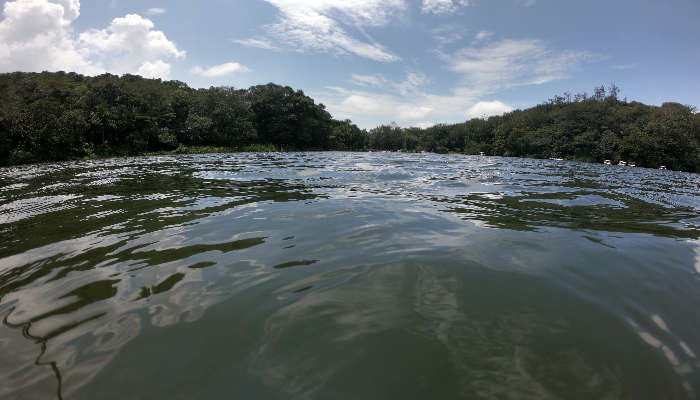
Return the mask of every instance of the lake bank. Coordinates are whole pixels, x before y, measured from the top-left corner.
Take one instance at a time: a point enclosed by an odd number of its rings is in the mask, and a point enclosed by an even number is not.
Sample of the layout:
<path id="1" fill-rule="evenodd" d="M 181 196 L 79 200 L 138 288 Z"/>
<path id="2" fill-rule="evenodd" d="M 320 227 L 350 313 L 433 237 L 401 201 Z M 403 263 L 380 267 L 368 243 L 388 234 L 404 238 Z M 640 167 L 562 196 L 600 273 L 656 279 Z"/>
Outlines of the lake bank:
<path id="1" fill-rule="evenodd" d="M 53 164 L 65 162 L 88 161 L 92 161 L 114 159 L 127 159 L 137 157 L 169 156 L 186 155 L 227 154 L 252 153 L 279 153 L 283 154 L 306 153 L 352 153 L 361 154 L 366 153 L 389 154 L 417 154 L 430 155 L 475 156 L 479 155 L 459 152 L 452 152 L 442 153 L 423 151 L 407 151 L 403 150 L 393 151 L 380 150 L 346 151 L 321 150 L 301 151 L 294 150 L 288 151 L 282 151 L 273 145 L 253 145 L 242 148 L 204 146 L 181 146 L 172 150 L 153 152 L 147 152 L 139 154 L 119 155 L 96 155 L 74 159 L 59 161 L 49 161 L 41 163 L 18 164 L 1 167 L 0 168 L 20 167 L 25 166 L 47 164 Z M 584 159 L 562 159 L 553 161 L 561 162 L 569 162 L 589 164 L 603 164 L 603 162 L 591 161 Z M 485 154 L 483 157 L 497 157 L 505 159 L 518 159 L 522 157 L 508 157 Z M 633 168 L 660 169 L 654 166 L 635 165 Z M 543 159 L 532 157 L 526 157 L 527 159 L 536 160 L 552 160 L 551 158 Z M 615 167 L 619 166 L 617 160 L 609 166 Z M 677 171 L 682 172 L 695 173 L 691 171 Z M 667 170 L 672 171 L 669 167 Z"/>
<path id="2" fill-rule="evenodd" d="M 0 74 L 0 96 L 4 101 L 0 114 L 0 165 L 12 165 L 93 157 L 142 154 L 196 153 L 192 148 L 209 147 L 218 153 L 222 148 L 257 149 L 346 151 L 375 150 L 479 154 L 546 159 L 561 158 L 587 161 L 622 160 L 656 168 L 662 165 L 674 170 L 700 172 L 700 115 L 693 107 L 670 102 L 657 106 L 619 99 L 617 87 L 597 87 L 594 95 L 558 96 L 536 106 L 499 115 L 421 127 L 404 127 L 394 124 L 362 129 L 348 120 L 335 120 L 322 104 L 318 104 L 300 90 L 273 84 L 251 86 L 245 90 L 223 87 L 196 90 L 181 82 L 144 79 L 133 75 L 117 76 L 108 74 L 92 77 L 69 73 L 22 73 Z"/>

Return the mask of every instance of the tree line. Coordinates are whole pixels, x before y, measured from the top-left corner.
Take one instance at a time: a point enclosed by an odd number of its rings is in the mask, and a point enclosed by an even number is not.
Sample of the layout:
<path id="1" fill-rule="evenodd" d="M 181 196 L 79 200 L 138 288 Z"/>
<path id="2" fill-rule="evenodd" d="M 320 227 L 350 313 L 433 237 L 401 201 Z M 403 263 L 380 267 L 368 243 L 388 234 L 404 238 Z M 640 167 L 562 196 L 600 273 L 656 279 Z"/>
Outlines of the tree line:
<path id="1" fill-rule="evenodd" d="M 211 146 L 242 150 L 258 144 L 285 150 L 361 150 L 365 148 L 364 133 L 349 121 L 335 121 L 322 104 L 317 104 L 301 91 L 273 84 L 261 85 L 242 90 L 229 87 L 214 87 L 207 89 L 192 89 L 182 82 L 147 79 L 133 75 L 118 76 L 109 74 L 88 77 L 73 73 L 21 73 L 0 74 L 0 165 L 74 159 L 97 156 L 131 155 L 174 150 L 181 146 Z"/>
<path id="2" fill-rule="evenodd" d="M 633 161 L 639 166 L 656 168 L 664 164 L 672 169 L 694 172 L 700 172 L 700 116 L 693 107 L 674 103 L 665 103 L 660 107 L 619 99 L 619 88 L 614 85 L 596 87 L 592 96 L 586 93 L 558 95 L 544 103 L 525 110 L 518 110 L 499 116 L 479 118 L 456 124 L 439 124 L 426 129 L 414 128 L 403 129 L 393 125 L 381 126 L 369 131 L 369 147 L 384 150 L 397 150 L 401 149 L 431 151 L 441 153 L 454 152 L 535 158 L 563 158 L 571 160 L 601 163 L 605 160 L 620 161 Z"/>
<path id="3" fill-rule="evenodd" d="M 639 166 L 656 167 L 664 165 L 676 170 L 700 172 L 700 116 L 693 107 L 668 102 L 659 107 L 619 99 L 619 90 L 615 85 L 596 87 L 593 94 L 559 95 L 535 107 L 488 118 L 478 118 L 456 124 L 441 124 L 426 128 L 402 128 L 394 124 L 367 130 L 360 129 L 349 120 L 334 120 L 325 108 L 299 90 L 270 83 L 243 89 L 228 87 L 193 89 L 182 82 L 147 79 L 134 75 L 104 75 L 88 77 L 73 73 L 18 73 L 0 74 L 0 165 L 4 165 L 168 151 L 176 152 L 203 146 L 213 146 L 239 151 L 261 148 L 284 150 L 369 150 L 451 152 L 542 158 L 557 157 L 583 161 L 600 162 L 605 159 L 635 161 Z"/>

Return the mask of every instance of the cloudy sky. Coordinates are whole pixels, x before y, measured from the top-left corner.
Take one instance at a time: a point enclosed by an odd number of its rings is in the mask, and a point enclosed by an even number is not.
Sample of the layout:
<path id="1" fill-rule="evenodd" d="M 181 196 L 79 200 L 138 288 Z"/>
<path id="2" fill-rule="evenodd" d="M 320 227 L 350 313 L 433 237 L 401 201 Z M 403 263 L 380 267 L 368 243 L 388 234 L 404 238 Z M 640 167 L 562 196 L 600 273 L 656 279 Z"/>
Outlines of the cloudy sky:
<path id="1" fill-rule="evenodd" d="M 403 126 L 426 126 L 441 122 L 456 122 L 534 105 L 558 93 L 591 91 L 594 86 L 615 82 L 624 96 L 651 104 L 675 101 L 700 107 L 700 0 L 236 0 L 16 0 L 2 1 L 3 11 L 0 21 L 0 72 L 56 70 L 74 71 L 91 75 L 102 73 L 136 73 L 144 76 L 181 80 L 195 87 L 218 85 L 241 87 L 272 82 L 300 89 L 326 105 L 335 118 L 349 118 L 364 128 L 394 121 Z"/>

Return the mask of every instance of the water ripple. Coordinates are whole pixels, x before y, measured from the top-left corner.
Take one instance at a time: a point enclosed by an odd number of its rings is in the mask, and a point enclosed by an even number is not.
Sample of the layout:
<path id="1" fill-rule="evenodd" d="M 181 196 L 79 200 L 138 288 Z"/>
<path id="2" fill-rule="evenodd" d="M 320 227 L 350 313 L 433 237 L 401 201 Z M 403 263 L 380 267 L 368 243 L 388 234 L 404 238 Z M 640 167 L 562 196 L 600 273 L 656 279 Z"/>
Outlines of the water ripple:
<path id="1" fill-rule="evenodd" d="M 695 174 L 579 163 L 470 156 L 392 153 L 263 153 L 140 157 L 15 167 L 0 169 L 0 347 L 6 361 L 0 367 L 0 398 L 62 397 L 76 398 L 163 397 L 167 391 L 157 379 L 186 380 L 176 369 L 196 358 L 193 348 L 210 358 L 202 365 L 219 364 L 209 391 L 185 382 L 174 396 L 285 398 L 332 397 L 333 392 L 366 397 L 373 373 L 402 382 L 391 395 L 412 398 L 424 396 L 479 398 L 510 397 L 532 398 L 567 397 L 571 387 L 590 397 L 691 398 L 700 390 L 700 334 L 696 333 L 700 277 L 700 177 Z M 145 358 L 144 354 L 185 334 L 175 348 Z"/>

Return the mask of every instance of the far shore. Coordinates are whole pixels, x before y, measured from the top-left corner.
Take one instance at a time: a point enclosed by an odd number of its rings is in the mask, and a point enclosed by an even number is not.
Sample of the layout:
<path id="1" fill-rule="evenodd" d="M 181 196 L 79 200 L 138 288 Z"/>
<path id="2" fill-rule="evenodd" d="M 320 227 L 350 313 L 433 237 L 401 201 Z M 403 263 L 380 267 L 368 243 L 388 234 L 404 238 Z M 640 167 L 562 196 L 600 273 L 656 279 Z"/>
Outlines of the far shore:
<path id="1" fill-rule="evenodd" d="M 374 149 L 354 150 L 298 150 L 294 149 L 290 150 L 277 148 L 275 145 L 253 145 L 242 147 L 193 146 L 188 146 L 182 145 L 177 148 L 172 150 L 152 152 L 146 152 L 138 154 L 121 154 L 103 155 L 94 154 L 85 157 L 59 161 L 51 161 L 35 163 L 29 163 L 0 166 L 0 169 L 36 165 L 42 165 L 73 162 L 141 157 L 151 157 L 185 155 L 223 154 L 244 153 L 272 153 L 327 152 L 370 153 L 396 153 L 419 154 L 429 154 L 475 156 L 509 158 L 520 158 L 536 160 L 549 160 L 561 162 L 578 162 L 592 164 L 604 164 L 581 159 L 564 159 L 547 158 L 493 155 L 468 153 L 451 151 L 447 152 L 424 151 L 412 150 L 378 150 Z M 640 165 L 627 168 L 643 168 L 658 169 L 657 165 L 652 167 Z M 618 167 L 617 161 L 610 166 Z"/>

